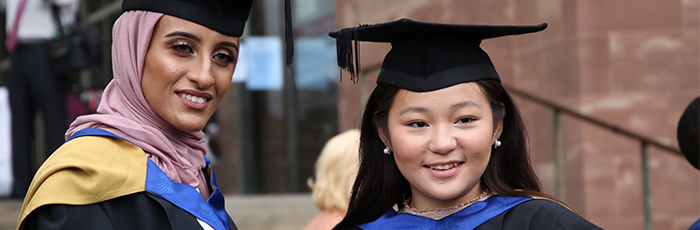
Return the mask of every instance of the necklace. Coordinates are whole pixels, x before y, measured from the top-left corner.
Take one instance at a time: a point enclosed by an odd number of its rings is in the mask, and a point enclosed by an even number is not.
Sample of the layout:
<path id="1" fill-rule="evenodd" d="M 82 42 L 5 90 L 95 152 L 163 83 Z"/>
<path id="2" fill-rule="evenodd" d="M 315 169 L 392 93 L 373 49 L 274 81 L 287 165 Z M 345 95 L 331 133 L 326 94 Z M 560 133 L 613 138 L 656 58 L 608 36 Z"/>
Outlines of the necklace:
<path id="1" fill-rule="evenodd" d="M 446 208 L 440 208 L 428 210 L 424 209 L 417 209 L 409 206 L 410 199 L 408 199 L 403 202 L 404 206 L 399 213 L 404 213 L 416 215 L 438 220 L 442 218 L 450 215 L 459 211 L 476 202 L 491 196 L 492 194 L 485 191 L 477 197 L 465 203 L 450 207 Z"/>

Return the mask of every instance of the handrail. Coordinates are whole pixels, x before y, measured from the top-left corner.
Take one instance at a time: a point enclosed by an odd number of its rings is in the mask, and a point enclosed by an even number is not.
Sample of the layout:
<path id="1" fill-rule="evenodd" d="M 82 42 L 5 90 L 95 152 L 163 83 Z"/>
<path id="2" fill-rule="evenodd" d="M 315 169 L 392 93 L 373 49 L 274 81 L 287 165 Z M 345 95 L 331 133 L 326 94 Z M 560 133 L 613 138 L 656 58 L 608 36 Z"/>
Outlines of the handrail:
<path id="1" fill-rule="evenodd" d="M 561 111 L 567 114 L 577 118 L 596 125 L 606 129 L 609 129 L 613 132 L 618 133 L 643 142 L 661 149 L 675 154 L 679 156 L 683 156 L 680 151 L 679 148 L 662 143 L 654 139 L 649 137 L 611 123 L 590 116 L 565 106 L 534 95 L 512 86 L 505 84 L 503 85 L 509 92 L 538 103 Z"/>
<path id="2" fill-rule="evenodd" d="M 648 146 L 652 145 L 677 155 L 682 156 L 680 150 L 674 146 L 664 144 L 646 136 L 627 129 L 623 128 L 582 113 L 568 107 L 529 93 L 515 87 L 504 85 L 509 92 L 540 104 L 554 109 L 554 126 L 555 138 L 554 142 L 555 154 L 555 187 L 557 197 L 563 201 L 565 197 L 564 176 L 563 130 L 561 120 L 561 112 L 565 113 L 579 119 L 587 122 L 626 136 L 639 141 L 641 145 L 640 151 L 642 175 L 642 185 L 644 216 L 644 222 L 645 230 L 653 230 L 652 206 L 651 183 L 649 172 L 649 161 Z"/>

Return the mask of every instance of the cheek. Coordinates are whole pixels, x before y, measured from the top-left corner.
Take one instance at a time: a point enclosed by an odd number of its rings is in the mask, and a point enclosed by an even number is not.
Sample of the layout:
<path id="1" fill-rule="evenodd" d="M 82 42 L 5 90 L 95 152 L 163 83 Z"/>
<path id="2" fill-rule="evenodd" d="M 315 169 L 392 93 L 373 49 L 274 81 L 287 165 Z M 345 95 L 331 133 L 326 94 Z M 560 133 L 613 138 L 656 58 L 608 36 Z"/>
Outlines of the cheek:
<path id="1" fill-rule="evenodd" d="M 231 84 L 232 77 L 232 73 L 231 75 L 222 75 L 217 77 L 215 85 L 217 93 L 217 97 L 220 99 L 223 98 L 223 97 L 228 90 Z"/>
<path id="2" fill-rule="evenodd" d="M 480 135 L 473 135 L 468 138 L 461 138 L 458 140 L 459 144 L 464 150 L 467 155 L 466 158 L 471 158 L 476 161 L 485 166 L 489 159 L 491 151 L 491 139 L 490 133 L 485 132 Z"/>
<path id="3" fill-rule="evenodd" d="M 142 79 L 142 89 L 146 90 L 148 88 L 157 87 L 166 84 L 171 81 L 168 76 L 174 75 L 175 69 L 170 67 L 170 63 L 166 62 L 159 58 L 152 58 L 150 54 L 146 59 L 143 72 Z"/>
<path id="4" fill-rule="evenodd" d="M 392 141 L 393 153 L 398 164 L 404 164 L 405 166 L 412 165 L 420 166 L 421 158 L 422 153 L 426 150 L 425 144 L 421 142 L 421 138 L 411 138 L 410 136 L 402 135 L 392 135 Z"/>

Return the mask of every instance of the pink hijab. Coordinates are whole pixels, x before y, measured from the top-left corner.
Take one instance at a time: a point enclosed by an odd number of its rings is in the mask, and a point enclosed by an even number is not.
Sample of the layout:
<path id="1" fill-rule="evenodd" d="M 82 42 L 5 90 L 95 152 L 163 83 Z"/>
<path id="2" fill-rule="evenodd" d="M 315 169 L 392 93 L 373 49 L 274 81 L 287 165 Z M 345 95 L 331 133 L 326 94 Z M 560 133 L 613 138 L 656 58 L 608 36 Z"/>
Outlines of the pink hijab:
<path id="1" fill-rule="evenodd" d="M 163 14 L 145 11 L 129 11 L 124 13 L 118 18 L 113 27 L 112 64 L 114 78 L 106 87 L 96 114 L 78 117 L 71 125 L 66 134 L 66 140 L 76 132 L 88 128 L 96 128 L 108 131 L 131 141 L 144 150 L 149 159 L 153 161 L 171 179 L 177 183 L 185 183 L 199 189 L 202 196 L 207 199 L 210 195 L 205 178 L 201 170 L 206 166 L 204 158 L 206 151 L 206 145 L 203 139 L 204 135 L 203 131 L 191 132 L 184 132 L 172 126 L 155 113 L 144 97 L 141 85 L 142 74 L 146 55 L 154 28 Z"/>

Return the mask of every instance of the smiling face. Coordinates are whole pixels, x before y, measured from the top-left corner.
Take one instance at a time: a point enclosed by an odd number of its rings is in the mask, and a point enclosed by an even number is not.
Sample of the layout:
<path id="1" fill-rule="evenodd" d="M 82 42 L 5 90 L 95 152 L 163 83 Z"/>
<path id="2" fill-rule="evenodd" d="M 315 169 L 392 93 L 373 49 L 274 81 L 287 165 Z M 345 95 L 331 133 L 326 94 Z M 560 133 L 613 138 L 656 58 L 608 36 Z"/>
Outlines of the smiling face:
<path id="1" fill-rule="evenodd" d="M 149 47 L 146 56 L 141 84 L 145 98 L 156 113 L 168 123 L 183 131 L 190 132 L 202 130 L 206 123 L 218 106 L 229 87 L 236 64 L 238 53 L 239 38 L 225 35 L 198 24 L 172 16 L 164 15 L 155 26 Z"/>
<path id="2" fill-rule="evenodd" d="M 400 171 L 410 184 L 412 200 L 409 206 L 420 209 L 432 209 L 449 207 L 464 203 L 479 196 L 484 190 L 480 183 L 480 179 L 489 161 L 492 143 L 500 135 L 502 122 L 498 121 L 495 127 L 490 104 L 477 83 L 469 82 L 433 91 L 418 93 L 402 89 L 396 95 L 388 115 L 388 133 L 381 131 L 383 142 L 387 144 L 393 152 L 393 156 Z"/>

